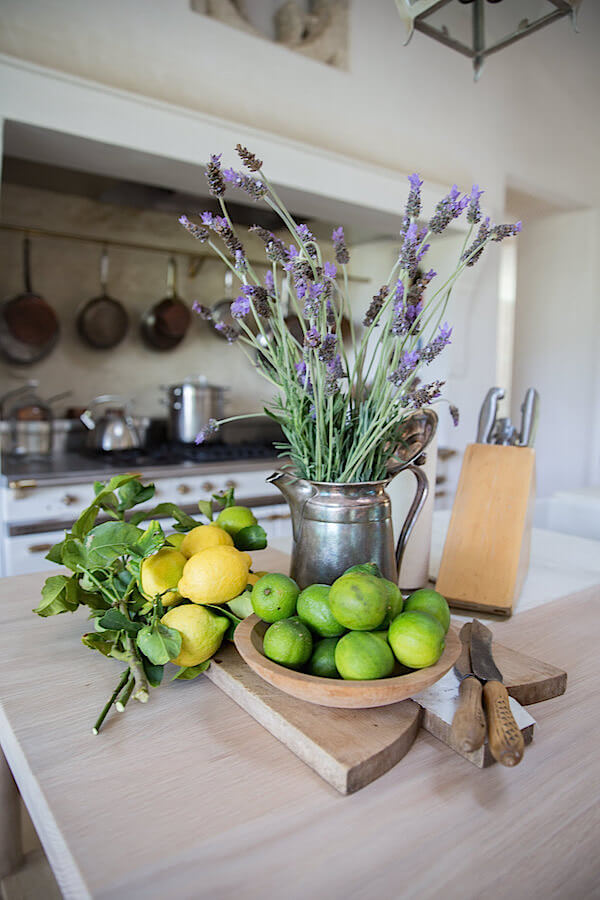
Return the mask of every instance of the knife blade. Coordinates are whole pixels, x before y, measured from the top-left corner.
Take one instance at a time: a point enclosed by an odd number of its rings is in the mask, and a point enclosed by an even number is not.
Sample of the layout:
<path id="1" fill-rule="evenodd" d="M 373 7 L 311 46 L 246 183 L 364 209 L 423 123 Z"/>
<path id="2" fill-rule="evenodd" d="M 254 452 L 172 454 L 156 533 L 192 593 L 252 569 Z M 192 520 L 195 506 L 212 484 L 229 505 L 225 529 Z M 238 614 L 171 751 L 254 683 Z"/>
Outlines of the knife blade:
<path id="1" fill-rule="evenodd" d="M 493 387 L 488 390 L 480 411 L 478 422 L 476 441 L 478 443 L 490 443 L 493 429 L 496 422 L 498 403 L 505 395 L 504 389 L 497 387 Z"/>
<path id="2" fill-rule="evenodd" d="M 480 748 L 485 741 L 486 726 L 482 703 L 482 687 L 480 681 L 473 675 L 470 655 L 471 623 L 466 623 L 462 628 L 459 634 L 462 646 L 460 655 L 454 666 L 455 673 L 460 680 L 459 693 L 459 704 L 453 719 L 451 729 L 451 738 L 462 752 L 473 752 Z"/>
<path id="3" fill-rule="evenodd" d="M 524 750 L 524 742 L 523 737 L 510 709 L 508 693 L 503 683 L 503 677 L 494 660 L 492 653 L 492 632 L 475 618 L 472 622 L 470 644 L 471 665 L 473 672 L 483 683 L 483 699 L 487 721 L 490 750 L 495 759 L 503 765 L 511 767 L 516 765 L 521 761 Z"/>

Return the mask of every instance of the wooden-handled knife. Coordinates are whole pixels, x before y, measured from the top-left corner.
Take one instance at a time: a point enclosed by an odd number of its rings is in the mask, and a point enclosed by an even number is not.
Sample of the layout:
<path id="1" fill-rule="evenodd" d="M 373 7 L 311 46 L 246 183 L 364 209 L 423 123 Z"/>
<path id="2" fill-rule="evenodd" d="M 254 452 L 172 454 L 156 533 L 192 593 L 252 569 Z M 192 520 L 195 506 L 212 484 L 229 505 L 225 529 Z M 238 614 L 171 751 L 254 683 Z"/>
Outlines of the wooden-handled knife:
<path id="1" fill-rule="evenodd" d="M 474 676 L 471 663 L 470 645 L 471 641 L 471 622 L 464 624 L 459 634 L 462 645 L 461 653 L 454 666 L 454 671 L 460 680 L 459 695 L 459 705 L 452 722 L 451 731 L 452 738 L 457 747 L 463 752 L 473 752 L 480 748 L 485 741 L 486 726 L 482 702 L 482 686 L 478 678 Z"/>
<path id="2" fill-rule="evenodd" d="M 504 686 L 502 674 L 494 662 L 492 651 L 492 632 L 475 618 L 471 624 L 470 657 L 473 674 L 483 683 L 483 697 L 488 729 L 488 741 L 491 753 L 497 761 L 506 766 L 513 767 L 521 761 L 524 750 L 523 736 L 510 709 L 508 693 Z"/>

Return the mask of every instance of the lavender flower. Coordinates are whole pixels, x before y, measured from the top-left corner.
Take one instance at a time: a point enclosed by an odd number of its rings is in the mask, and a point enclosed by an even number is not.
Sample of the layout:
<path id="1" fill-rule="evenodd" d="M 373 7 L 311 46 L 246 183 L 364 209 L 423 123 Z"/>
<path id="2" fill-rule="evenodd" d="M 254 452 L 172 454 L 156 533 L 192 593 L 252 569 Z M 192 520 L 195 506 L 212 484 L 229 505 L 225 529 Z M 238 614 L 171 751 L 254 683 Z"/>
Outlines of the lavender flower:
<path id="1" fill-rule="evenodd" d="M 230 343 L 237 341 L 240 335 L 239 331 L 235 328 L 223 322 L 217 322 L 214 326 L 215 330 L 219 332 Z"/>
<path id="2" fill-rule="evenodd" d="M 350 259 L 349 253 L 346 245 L 343 227 L 340 226 L 332 232 L 332 239 L 335 253 L 336 261 L 341 265 L 347 264 Z"/>
<path id="3" fill-rule="evenodd" d="M 211 322 L 213 319 L 212 311 L 206 306 L 197 301 L 195 301 L 192 306 L 192 310 L 200 316 L 203 320 Z"/>
<path id="4" fill-rule="evenodd" d="M 336 354 L 333 359 L 326 363 L 327 373 L 336 379 L 340 379 L 347 376 L 343 366 L 340 354 Z"/>
<path id="5" fill-rule="evenodd" d="M 417 258 L 417 244 L 419 235 L 417 222 L 411 222 L 405 233 L 403 244 L 400 255 L 400 265 L 402 269 L 406 270 L 411 278 L 416 274 L 418 261 Z"/>
<path id="6" fill-rule="evenodd" d="M 243 295 L 239 295 L 230 305 L 230 311 L 233 318 L 243 318 L 250 313 L 251 306 L 249 298 Z"/>
<path id="7" fill-rule="evenodd" d="M 271 315 L 271 310 L 269 304 L 269 295 L 266 289 L 261 285 L 253 286 L 255 285 L 244 284 L 241 289 L 243 294 L 247 297 L 251 299 L 254 310 L 260 316 L 268 319 Z"/>
<path id="8" fill-rule="evenodd" d="M 285 244 L 270 231 L 259 225 L 254 225 L 249 228 L 249 231 L 256 233 L 265 245 L 267 257 L 271 262 L 283 262 L 285 258 L 286 252 Z"/>
<path id="9" fill-rule="evenodd" d="M 328 332 L 322 339 L 318 353 L 319 360 L 326 363 L 331 363 L 335 360 L 337 344 L 337 339 L 335 335 Z"/>
<path id="10" fill-rule="evenodd" d="M 227 220 L 223 217 L 217 217 L 214 218 L 212 227 L 221 238 L 225 244 L 231 255 L 236 261 L 236 266 L 241 258 L 245 258 L 245 253 L 244 248 L 237 236 L 230 226 Z"/>
<path id="11" fill-rule="evenodd" d="M 268 191 L 263 182 L 236 171 L 232 168 L 224 169 L 222 174 L 225 181 L 236 186 L 248 194 L 255 201 L 262 199 Z"/>
<path id="12" fill-rule="evenodd" d="M 452 419 L 454 427 L 457 427 L 459 423 L 459 408 L 452 404 L 449 404 L 449 409 L 450 415 Z"/>
<path id="13" fill-rule="evenodd" d="M 469 197 L 465 196 L 461 198 L 457 185 L 453 185 L 448 195 L 441 200 L 437 205 L 434 214 L 429 223 L 428 230 L 438 234 L 442 233 L 452 220 L 458 217 L 463 211 L 469 203 Z"/>
<path id="14" fill-rule="evenodd" d="M 404 353 L 397 368 L 387 375 L 387 380 L 395 386 L 400 387 L 413 373 L 419 362 L 420 357 L 418 351 L 409 351 Z"/>
<path id="15" fill-rule="evenodd" d="M 297 373 L 299 382 L 308 395 L 312 395 L 313 391 L 313 387 L 310 379 L 307 365 L 303 360 L 295 364 L 295 368 Z"/>
<path id="16" fill-rule="evenodd" d="M 325 262 L 324 267 L 324 276 L 329 279 L 335 279 L 337 274 L 337 268 L 333 263 L 329 262 Z"/>
<path id="17" fill-rule="evenodd" d="M 219 429 L 219 422 L 213 418 L 209 418 L 208 422 L 199 432 L 195 439 L 195 444 L 201 444 L 207 440 L 212 435 L 217 433 Z"/>
<path id="18" fill-rule="evenodd" d="M 214 219 L 213 213 L 209 211 L 205 211 L 201 213 L 201 219 L 203 224 L 208 227 L 213 227 L 213 223 Z"/>
<path id="19" fill-rule="evenodd" d="M 472 224 L 475 224 L 479 222 L 481 218 L 480 199 L 484 192 L 483 190 L 479 190 L 479 185 L 473 185 L 469 199 L 469 204 L 467 210 L 467 221 Z"/>
<path id="20" fill-rule="evenodd" d="M 384 285 L 380 289 L 372 298 L 371 303 L 368 308 L 363 319 L 363 325 L 369 327 L 375 321 L 383 306 L 389 291 L 388 285 Z"/>
<path id="21" fill-rule="evenodd" d="M 420 357 L 427 365 L 434 360 L 451 341 L 452 328 L 446 323 L 441 327 L 436 338 L 435 338 L 420 351 Z"/>
<path id="22" fill-rule="evenodd" d="M 491 239 L 495 241 L 501 241 L 506 238 L 513 236 L 521 232 L 522 228 L 522 222 L 518 221 L 514 225 L 506 224 L 493 226 L 491 234 Z"/>
<path id="23" fill-rule="evenodd" d="M 317 328 L 313 325 L 306 333 L 304 337 L 304 344 L 306 349 L 311 348 L 318 348 L 321 342 L 321 336 Z"/>
<path id="24" fill-rule="evenodd" d="M 209 237 L 209 232 L 207 228 L 202 226 L 199 226 L 189 221 L 186 215 L 179 216 L 179 223 L 195 238 L 204 243 Z"/>
<path id="25" fill-rule="evenodd" d="M 306 224 L 301 224 L 296 226 L 296 231 L 302 241 L 306 242 L 309 241 L 314 241 L 314 236 Z"/>
<path id="26" fill-rule="evenodd" d="M 415 173 L 407 177 L 410 184 L 410 190 L 406 208 L 406 217 L 417 219 L 421 210 L 421 199 L 420 192 L 423 182 L 417 173 Z"/>
<path id="27" fill-rule="evenodd" d="M 487 216 L 486 219 L 480 224 L 477 235 L 475 239 L 470 246 L 466 249 L 461 258 L 462 261 L 466 261 L 467 267 L 472 267 L 478 261 L 482 254 L 486 243 L 491 235 L 490 224 L 490 220 Z"/>
<path id="28" fill-rule="evenodd" d="M 238 143 L 235 148 L 238 154 L 247 168 L 254 172 L 259 171 L 263 164 L 262 160 L 258 159 L 255 154 L 251 152 L 244 146 Z"/>
<path id="29" fill-rule="evenodd" d="M 304 315 L 308 318 L 313 318 L 317 316 L 321 308 L 322 301 L 323 285 L 321 282 L 315 282 L 308 287 L 308 297 L 306 300 L 304 307 Z"/>
<path id="30" fill-rule="evenodd" d="M 329 298 L 326 302 L 326 324 L 329 329 L 334 329 L 337 324 L 335 310 L 332 302 Z"/>
<path id="31" fill-rule="evenodd" d="M 404 399 L 404 405 L 409 405 L 416 409 L 418 409 L 429 404 L 441 395 L 441 390 L 445 382 L 441 381 L 434 381 L 433 383 L 422 386 L 408 393 Z"/>
<path id="32" fill-rule="evenodd" d="M 220 197 L 224 195 L 226 187 L 221 168 L 221 154 L 212 154 L 207 165 L 206 175 L 209 185 L 209 191 L 213 197 Z"/>
<path id="33" fill-rule="evenodd" d="M 265 286 L 269 293 L 274 293 L 275 288 L 274 283 L 274 279 L 272 271 L 267 270 L 265 277 Z"/>

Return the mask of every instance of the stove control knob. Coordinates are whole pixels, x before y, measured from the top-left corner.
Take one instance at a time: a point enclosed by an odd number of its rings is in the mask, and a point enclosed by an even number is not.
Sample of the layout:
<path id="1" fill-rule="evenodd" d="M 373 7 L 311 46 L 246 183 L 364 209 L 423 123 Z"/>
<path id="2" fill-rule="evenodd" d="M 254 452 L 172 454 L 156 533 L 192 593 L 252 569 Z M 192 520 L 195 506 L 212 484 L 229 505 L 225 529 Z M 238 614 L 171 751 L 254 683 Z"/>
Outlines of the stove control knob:
<path id="1" fill-rule="evenodd" d="M 78 499 L 77 496 L 66 493 L 61 499 L 62 504 L 66 506 L 70 506 L 77 502 Z"/>
<path id="2" fill-rule="evenodd" d="M 176 489 L 179 494 L 183 495 L 188 494 L 191 490 L 191 489 L 188 484 L 182 483 L 178 485 Z"/>
<path id="3" fill-rule="evenodd" d="M 234 488 L 237 486 L 237 482 L 231 479 L 229 479 L 225 481 L 225 487 L 229 489 Z"/>
<path id="4" fill-rule="evenodd" d="M 214 490 L 215 486 L 212 482 L 207 481 L 201 484 L 201 490 L 206 492 Z"/>

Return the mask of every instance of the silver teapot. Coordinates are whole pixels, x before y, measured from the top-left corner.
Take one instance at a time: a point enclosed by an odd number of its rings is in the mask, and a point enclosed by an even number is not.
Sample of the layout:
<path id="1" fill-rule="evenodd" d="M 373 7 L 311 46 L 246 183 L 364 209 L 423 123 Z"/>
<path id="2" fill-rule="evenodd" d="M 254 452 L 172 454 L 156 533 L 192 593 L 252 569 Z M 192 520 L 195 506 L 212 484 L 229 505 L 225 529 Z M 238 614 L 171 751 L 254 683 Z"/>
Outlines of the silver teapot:
<path id="1" fill-rule="evenodd" d="M 88 447 L 107 452 L 141 448 L 141 441 L 138 431 L 130 414 L 128 404 L 123 398 L 112 395 L 102 395 L 95 398 L 91 406 L 81 414 L 80 419 L 88 430 Z M 99 416 L 98 407 L 105 407 Z"/>

